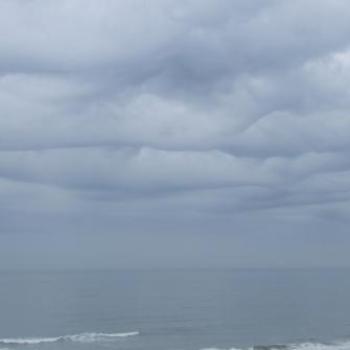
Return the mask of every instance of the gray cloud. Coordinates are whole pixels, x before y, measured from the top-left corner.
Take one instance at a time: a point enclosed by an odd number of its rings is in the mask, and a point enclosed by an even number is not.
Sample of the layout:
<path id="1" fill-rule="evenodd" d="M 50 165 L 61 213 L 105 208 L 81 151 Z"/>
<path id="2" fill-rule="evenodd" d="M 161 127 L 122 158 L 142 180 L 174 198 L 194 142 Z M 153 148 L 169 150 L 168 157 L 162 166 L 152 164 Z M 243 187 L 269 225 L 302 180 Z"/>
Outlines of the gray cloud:
<path id="1" fill-rule="evenodd" d="M 183 0 L 81 1 L 5 0 L 0 3 L 0 237 L 5 247 L 24 233 L 34 240 L 45 232 L 63 243 L 69 233 L 114 242 L 129 242 L 128 233 L 141 241 L 148 238 L 166 252 L 170 249 L 159 235 L 163 234 L 179 248 L 186 236 L 189 242 L 200 236 L 208 243 L 192 262 L 201 266 L 200 257 L 215 242 L 218 251 L 213 254 L 212 265 L 298 265 L 291 255 L 285 263 L 270 257 L 274 244 L 264 253 L 253 253 L 250 246 L 255 241 L 259 231 L 266 231 L 264 241 L 282 240 L 286 234 L 301 237 L 309 230 L 323 238 L 331 226 L 343 237 L 349 211 L 350 101 L 349 97 L 350 57 L 350 7 L 347 1 L 335 0 L 279 1 Z M 83 255 L 87 265 L 139 265 L 148 260 L 157 265 L 167 257 L 151 258 L 151 247 L 139 260 L 129 252 L 130 258 L 96 261 L 89 252 Z M 218 258 L 228 241 L 232 243 L 233 256 L 246 249 L 244 258 Z M 305 249 L 304 265 L 323 265 L 318 255 L 307 258 Z M 48 247 L 43 243 L 32 249 L 32 255 Z M 42 265 L 45 259 L 27 258 L 35 265 Z M 350 264 L 340 257 L 334 264 Z M 176 265 L 176 257 L 172 256 L 168 263 Z M 318 241 L 315 234 L 309 248 Z M 71 265 L 78 265 L 71 256 Z M 52 265 L 60 265 L 58 258 Z"/>

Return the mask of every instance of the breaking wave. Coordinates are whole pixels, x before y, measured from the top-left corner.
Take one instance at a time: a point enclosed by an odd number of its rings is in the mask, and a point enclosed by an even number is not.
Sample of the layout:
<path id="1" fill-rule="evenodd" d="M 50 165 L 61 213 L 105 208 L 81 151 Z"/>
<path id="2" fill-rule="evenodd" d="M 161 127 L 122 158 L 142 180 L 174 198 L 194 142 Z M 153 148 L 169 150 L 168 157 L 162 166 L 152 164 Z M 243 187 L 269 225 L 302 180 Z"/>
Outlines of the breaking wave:
<path id="1" fill-rule="evenodd" d="M 240 348 L 234 347 L 225 349 L 223 348 L 219 348 L 213 347 L 200 349 L 203 350 L 350 350 L 350 341 L 339 341 L 337 342 L 329 343 L 307 342 L 297 344 L 277 345 L 268 345 L 256 346 L 244 348 Z"/>
<path id="2" fill-rule="evenodd" d="M 107 341 L 112 340 L 118 338 L 123 338 L 127 337 L 136 336 L 140 333 L 135 331 L 136 332 L 114 333 L 85 333 L 69 335 L 60 336 L 56 337 L 20 338 L 6 338 L 0 339 L 0 345 L 36 345 L 46 343 L 66 342 L 66 341 L 70 342 L 89 343 Z M 6 350 L 4 349 L 0 349 L 1 350 Z"/>

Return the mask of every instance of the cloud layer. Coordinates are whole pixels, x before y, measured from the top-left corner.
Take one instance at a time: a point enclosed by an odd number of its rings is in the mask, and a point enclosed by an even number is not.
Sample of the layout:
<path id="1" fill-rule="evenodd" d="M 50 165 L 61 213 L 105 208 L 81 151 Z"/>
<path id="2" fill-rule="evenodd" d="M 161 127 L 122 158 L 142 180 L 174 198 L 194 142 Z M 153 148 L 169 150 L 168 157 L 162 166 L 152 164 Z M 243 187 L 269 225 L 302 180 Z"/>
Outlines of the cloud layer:
<path id="1" fill-rule="evenodd" d="M 346 0 L 260 1 L 255 2 L 223 0 L 132 0 L 128 1 L 96 0 L 30 0 L 3 0 L 0 7 L 0 233 L 46 231 L 94 231 L 98 227 L 107 232 L 152 230 L 157 231 L 209 231 L 216 227 L 220 232 L 257 231 L 260 224 L 277 223 L 271 232 L 281 231 L 280 221 L 319 230 L 327 224 L 343 225 L 349 212 L 350 188 L 350 6 Z"/>

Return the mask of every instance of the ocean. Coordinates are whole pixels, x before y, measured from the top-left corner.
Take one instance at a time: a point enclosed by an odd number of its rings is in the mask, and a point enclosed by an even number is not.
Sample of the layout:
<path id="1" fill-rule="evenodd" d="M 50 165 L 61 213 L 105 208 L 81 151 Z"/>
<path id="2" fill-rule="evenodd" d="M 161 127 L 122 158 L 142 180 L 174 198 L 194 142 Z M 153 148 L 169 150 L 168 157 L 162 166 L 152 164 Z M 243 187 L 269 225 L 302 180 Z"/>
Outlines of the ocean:
<path id="1" fill-rule="evenodd" d="M 271 270 L 255 269 L 228 270 L 158 270 L 72 271 L 0 272 L 0 349 L 17 350 L 119 349 L 172 350 L 230 349 L 345 350 L 350 349 L 350 270 L 342 269 L 301 269 Z"/>

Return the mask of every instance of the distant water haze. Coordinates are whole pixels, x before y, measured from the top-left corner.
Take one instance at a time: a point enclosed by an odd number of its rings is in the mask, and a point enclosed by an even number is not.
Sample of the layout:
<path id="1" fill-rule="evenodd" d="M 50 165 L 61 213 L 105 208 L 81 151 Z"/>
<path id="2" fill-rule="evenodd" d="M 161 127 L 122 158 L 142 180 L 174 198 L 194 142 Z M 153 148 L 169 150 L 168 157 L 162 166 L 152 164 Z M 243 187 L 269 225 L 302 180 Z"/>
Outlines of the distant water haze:
<path id="1" fill-rule="evenodd" d="M 329 226 L 329 231 L 323 232 L 322 227 L 318 232 L 314 232 L 308 227 L 299 228 L 298 232 L 294 232 L 297 227 L 289 225 L 281 227 L 281 231 L 275 232 L 268 231 L 268 226 L 261 226 L 258 233 L 252 231 L 235 231 L 233 221 L 231 225 L 234 232 L 224 232 L 231 229 L 219 229 L 223 227 L 219 223 L 217 228 L 208 226 L 200 232 L 186 229 L 182 232 L 167 231 L 154 233 L 147 230 L 136 233 L 132 232 L 122 234 L 118 232 L 105 233 L 105 232 L 84 233 L 68 232 L 26 233 L 6 235 L 0 235 L 0 270 L 30 270 L 37 269 L 41 270 L 72 269 L 100 269 L 143 268 L 148 269 L 181 268 L 262 268 L 345 267 L 349 265 L 348 243 L 349 239 L 348 232 L 338 231 Z"/>

